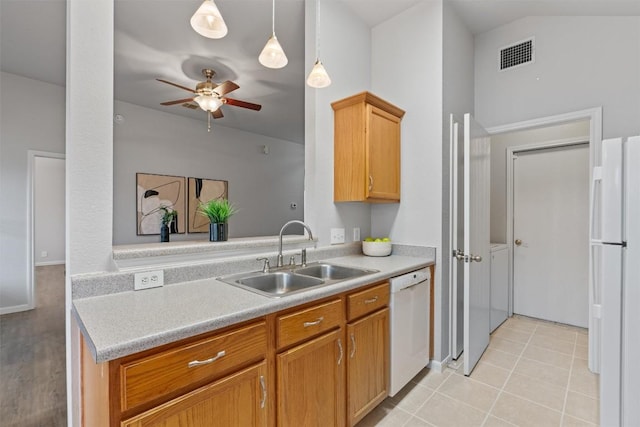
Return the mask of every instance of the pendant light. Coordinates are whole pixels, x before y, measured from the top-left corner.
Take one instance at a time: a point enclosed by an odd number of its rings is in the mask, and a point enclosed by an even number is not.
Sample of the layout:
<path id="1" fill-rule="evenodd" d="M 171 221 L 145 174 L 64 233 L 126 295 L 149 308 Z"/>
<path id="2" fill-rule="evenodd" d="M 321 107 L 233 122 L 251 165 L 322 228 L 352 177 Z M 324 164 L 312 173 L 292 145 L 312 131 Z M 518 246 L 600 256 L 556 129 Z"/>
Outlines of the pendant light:
<path id="1" fill-rule="evenodd" d="M 317 0 L 316 17 L 316 61 L 307 79 L 307 84 L 312 87 L 317 88 L 323 88 L 328 86 L 331 84 L 331 80 L 319 57 L 320 57 L 320 0 Z"/>
<path id="2" fill-rule="evenodd" d="M 288 61 L 285 53 L 277 39 L 275 32 L 275 0 L 272 0 L 272 35 L 271 35 L 259 56 L 259 62 L 264 66 L 268 68 L 279 69 L 287 65 Z"/>
<path id="3" fill-rule="evenodd" d="M 195 31 L 203 36 L 214 39 L 218 39 L 224 37 L 228 31 L 226 24 L 218 8 L 213 0 L 204 0 L 192 17 L 190 21 L 192 27 Z"/>

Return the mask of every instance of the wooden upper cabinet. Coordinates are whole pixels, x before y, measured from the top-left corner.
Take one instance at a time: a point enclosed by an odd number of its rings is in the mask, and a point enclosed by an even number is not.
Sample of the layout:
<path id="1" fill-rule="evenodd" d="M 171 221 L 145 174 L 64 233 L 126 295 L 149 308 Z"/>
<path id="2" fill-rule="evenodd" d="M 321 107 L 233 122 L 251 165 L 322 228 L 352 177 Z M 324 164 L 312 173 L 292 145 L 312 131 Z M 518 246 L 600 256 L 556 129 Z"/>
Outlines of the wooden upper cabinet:
<path id="1" fill-rule="evenodd" d="M 378 202 L 400 202 L 400 134 L 401 120 L 405 112 L 399 108 L 368 92 L 363 92 L 333 103 L 334 116 L 334 202 L 353 201 Z"/>

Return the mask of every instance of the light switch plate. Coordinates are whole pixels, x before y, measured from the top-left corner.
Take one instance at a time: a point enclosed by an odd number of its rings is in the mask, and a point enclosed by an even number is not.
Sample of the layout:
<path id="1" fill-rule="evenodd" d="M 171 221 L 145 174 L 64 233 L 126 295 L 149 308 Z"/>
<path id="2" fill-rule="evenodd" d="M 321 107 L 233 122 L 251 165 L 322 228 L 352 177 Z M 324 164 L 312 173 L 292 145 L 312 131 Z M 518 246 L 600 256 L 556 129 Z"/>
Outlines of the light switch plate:
<path id="1" fill-rule="evenodd" d="M 361 237 L 360 232 L 360 228 L 358 227 L 354 227 L 353 230 L 353 241 L 356 242 L 360 241 Z"/>
<path id="2" fill-rule="evenodd" d="M 163 286 L 164 280 L 163 270 L 159 270 L 155 271 L 151 271 L 140 273 L 135 273 L 134 278 L 134 289 L 139 290 Z"/>
<path id="3" fill-rule="evenodd" d="M 343 228 L 332 228 L 331 231 L 330 240 L 330 244 L 338 244 L 345 243 L 345 229 Z"/>

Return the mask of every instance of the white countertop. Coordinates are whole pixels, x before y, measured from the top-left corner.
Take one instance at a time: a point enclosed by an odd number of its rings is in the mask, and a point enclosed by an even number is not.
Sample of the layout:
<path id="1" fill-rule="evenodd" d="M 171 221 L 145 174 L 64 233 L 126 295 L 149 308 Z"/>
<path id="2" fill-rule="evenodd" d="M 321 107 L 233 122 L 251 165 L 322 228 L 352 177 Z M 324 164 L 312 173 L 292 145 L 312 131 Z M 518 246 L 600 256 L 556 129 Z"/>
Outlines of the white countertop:
<path id="1" fill-rule="evenodd" d="M 104 362 L 244 321 L 252 319 L 290 307 L 336 294 L 433 264 L 435 260 L 430 257 L 420 257 L 393 255 L 386 257 L 369 257 L 361 255 L 351 255 L 323 261 L 348 266 L 379 270 L 379 272 L 279 298 L 269 298 L 225 283 L 212 278 L 181 283 L 139 291 L 130 291 L 73 300 L 73 308 L 80 327 L 96 362 Z"/>

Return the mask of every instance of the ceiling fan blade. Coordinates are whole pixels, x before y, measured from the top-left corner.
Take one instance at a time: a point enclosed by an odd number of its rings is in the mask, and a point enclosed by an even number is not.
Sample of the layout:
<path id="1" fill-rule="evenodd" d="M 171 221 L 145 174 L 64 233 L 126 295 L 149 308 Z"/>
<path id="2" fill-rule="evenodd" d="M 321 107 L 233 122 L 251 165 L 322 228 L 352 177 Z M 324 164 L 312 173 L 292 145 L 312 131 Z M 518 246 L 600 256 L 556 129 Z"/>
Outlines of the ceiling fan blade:
<path id="1" fill-rule="evenodd" d="M 163 102 L 160 104 L 166 106 L 179 104 L 186 103 L 190 102 L 194 100 L 193 96 L 192 98 L 187 98 L 178 100 Z"/>
<path id="2" fill-rule="evenodd" d="M 166 80 L 156 78 L 156 80 L 173 86 L 177 87 L 190 92 L 195 93 L 195 90 Z"/>
<path id="3" fill-rule="evenodd" d="M 235 83 L 231 81 L 228 80 L 224 82 L 215 87 L 213 90 L 215 92 L 220 96 L 224 96 L 224 95 L 233 91 L 239 88 L 239 86 Z"/>
<path id="4" fill-rule="evenodd" d="M 219 107 L 218 109 L 212 112 L 211 111 L 211 116 L 215 119 L 222 118 L 223 116 L 222 110 Z"/>
<path id="5" fill-rule="evenodd" d="M 235 99 L 229 98 L 225 98 L 224 100 L 227 104 L 257 111 L 261 111 L 261 105 Z"/>

